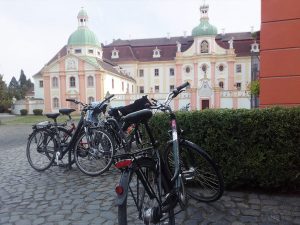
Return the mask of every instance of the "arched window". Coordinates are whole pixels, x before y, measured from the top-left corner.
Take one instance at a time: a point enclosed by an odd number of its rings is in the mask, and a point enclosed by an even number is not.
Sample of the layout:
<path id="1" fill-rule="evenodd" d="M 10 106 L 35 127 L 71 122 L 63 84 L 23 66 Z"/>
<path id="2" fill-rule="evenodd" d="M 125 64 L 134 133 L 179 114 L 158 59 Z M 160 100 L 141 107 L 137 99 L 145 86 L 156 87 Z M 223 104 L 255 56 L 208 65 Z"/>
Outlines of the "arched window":
<path id="1" fill-rule="evenodd" d="M 58 78 L 57 77 L 53 77 L 52 80 L 52 86 L 53 88 L 57 88 L 58 86 Z"/>
<path id="2" fill-rule="evenodd" d="M 53 97 L 53 108 L 59 108 L 59 100 L 56 96 L 54 99 Z"/>
<path id="3" fill-rule="evenodd" d="M 90 104 L 95 101 L 94 97 L 90 96 L 88 99 L 88 103 Z"/>
<path id="4" fill-rule="evenodd" d="M 88 76 L 88 87 L 93 87 L 94 85 L 94 80 L 93 76 Z"/>
<path id="5" fill-rule="evenodd" d="M 205 40 L 201 42 L 201 47 L 200 45 L 201 49 L 201 53 L 209 53 L 209 43 Z"/>
<path id="6" fill-rule="evenodd" d="M 222 81 L 219 82 L 219 86 L 222 90 L 224 87 L 224 82 Z"/>
<path id="7" fill-rule="evenodd" d="M 70 77 L 70 87 L 76 87 L 76 84 L 75 77 Z"/>

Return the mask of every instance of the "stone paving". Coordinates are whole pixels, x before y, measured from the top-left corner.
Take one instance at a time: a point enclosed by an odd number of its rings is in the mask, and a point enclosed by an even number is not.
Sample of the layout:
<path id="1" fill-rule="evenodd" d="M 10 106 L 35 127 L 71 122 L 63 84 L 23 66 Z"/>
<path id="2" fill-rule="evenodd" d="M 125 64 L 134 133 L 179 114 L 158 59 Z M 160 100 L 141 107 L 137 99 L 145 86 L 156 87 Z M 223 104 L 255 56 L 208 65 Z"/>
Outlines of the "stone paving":
<path id="1" fill-rule="evenodd" d="M 39 224 L 47 225 L 54 224 L 62 225 L 67 224 L 98 224 L 111 225 L 116 224 L 117 209 L 114 204 L 115 195 L 114 188 L 119 179 L 119 172 L 113 168 L 103 176 L 97 177 L 87 177 L 74 167 L 71 171 L 56 167 L 51 168 L 44 172 L 37 172 L 30 167 L 25 156 L 26 140 L 30 131 L 30 126 L 6 126 L 0 125 L 0 224 L 24 225 Z M 190 200 L 187 210 L 176 215 L 176 224 L 193 225 L 207 224 L 224 225 L 231 224 L 235 225 L 250 224 L 260 224 L 264 225 L 279 224 L 300 224 L 300 196 L 281 196 L 242 192 L 225 192 L 223 197 L 219 201 L 208 204 Z M 138 220 L 130 224 L 141 224 Z"/>

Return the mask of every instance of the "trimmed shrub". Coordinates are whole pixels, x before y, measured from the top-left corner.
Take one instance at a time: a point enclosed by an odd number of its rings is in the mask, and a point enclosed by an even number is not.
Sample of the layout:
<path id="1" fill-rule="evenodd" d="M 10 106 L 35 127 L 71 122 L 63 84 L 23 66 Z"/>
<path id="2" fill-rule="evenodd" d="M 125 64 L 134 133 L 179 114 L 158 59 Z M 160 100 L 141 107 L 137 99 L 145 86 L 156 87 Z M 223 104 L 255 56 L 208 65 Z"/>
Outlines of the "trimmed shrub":
<path id="1" fill-rule="evenodd" d="M 21 109 L 20 112 L 21 115 L 24 116 L 28 114 L 28 110 L 26 109 Z"/>
<path id="2" fill-rule="evenodd" d="M 300 190 L 300 108 L 280 108 L 276 108 L 245 110 L 241 109 L 237 110 L 222 109 L 218 110 L 208 110 L 188 112 L 180 112 L 176 113 L 179 126 L 184 130 L 184 136 L 189 140 L 197 144 L 207 151 L 219 165 L 224 176 L 225 183 L 227 188 L 251 187 L 256 188 L 280 190 Z M 160 143 L 165 143 L 168 139 L 169 122 L 166 114 L 159 113 L 152 118 L 150 122 L 154 137 L 158 139 Z"/>
<path id="3" fill-rule="evenodd" d="M 34 109 L 33 112 L 34 115 L 42 115 L 43 111 L 42 109 Z"/>

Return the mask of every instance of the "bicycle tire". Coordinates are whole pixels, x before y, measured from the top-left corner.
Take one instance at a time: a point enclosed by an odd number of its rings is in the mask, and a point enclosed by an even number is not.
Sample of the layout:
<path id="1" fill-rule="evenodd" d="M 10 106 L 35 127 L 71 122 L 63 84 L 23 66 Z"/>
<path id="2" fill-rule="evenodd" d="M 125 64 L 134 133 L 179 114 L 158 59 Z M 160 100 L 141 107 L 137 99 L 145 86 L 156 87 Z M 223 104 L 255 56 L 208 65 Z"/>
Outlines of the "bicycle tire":
<path id="1" fill-rule="evenodd" d="M 109 133 L 102 129 L 98 128 L 93 130 L 89 136 L 84 132 L 80 134 L 76 143 L 74 147 L 74 154 L 75 162 L 80 171 L 87 175 L 92 176 L 96 176 L 100 175 L 109 169 L 112 163 L 115 150 L 115 146 L 113 140 L 109 134 Z M 93 143 L 88 144 L 87 137 L 90 138 Z M 93 146 L 88 146 L 91 144 Z"/>
<path id="2" fill-rule="evenodd" d="M 146 224 L 150 224 L 149 221 L 145 222 L 143 211 L 148 209 L 149 205 L 146 205 L 144 199 L 154 201 L 156 200 L 151 200 L 147 193 L 143 187 L 142 182 L 138 177 L 137 172 L 139 170 L 143 171 L 147 180 L 148 180 L 150 184 L 155 184 L 151 187 L 157 191 L 158 189 L 158 184 L 154 182 L 156 181 L 158 174 L 155 170 L 155 163 L 153 159 L 147 157 L 143 157 L 139 159 L 138 165 L 135 170 L 133 169 L 130 175 L 126 196 L 122 203 L 118 205 L 118 224 L 121 225 L 136 224 L 136 220 L 137 218 L 141 220 Z M 168 220 L 168 225 L 175 225 L 175 218 L 174 209 L 172 208 L 166 212 L 167 216 L 163 217 L 160 221 L 154 223 L 155 224 L 159 224 L 163 221 Z M 161 178 L 162 178 L 161 182 L 165 192 L 164 194 L 168 193 L 169 189 L 165 187 L 167 182 L 162 174 Z M 133 196 L 135 191 L 131 190 L 136 187 L 136 196 Z M 154 178 L 151 183 L 150 176 L 154 176 Z M 156 207 L 150 202 L 152 209 Z M 132 210 L 132 206 L 134 204 L 133 209 L 135 206 L 137 210 Z M 128 195 L 131 194 L 130 200 L 128 200 Z M 141 199 L 136 199 L 140 196 L 142 196 Z M 128 211 L 130 211 L 130 215 L 128 217 Z M 124 183 L 121 180 L 120 183 Z M 153 224 L 152 220 L 151 224 Z M 136 212 L 138 215 L 137 217 Z"/>
<path id="3" fill-rule="evenodd" d="M 54 154 L 57 148 L 57 143 L 54 137 L 50 131 L 44 128 L 39 128 L 41 129 L 35 129 L 30 135 L 28 139 L 26 150 L 26 153 L 27 159 L 29 163 L 32 168 L 38 171 L 43 171 L 49 168 L 53 163 L 55 158 L 55 154 Z"/>
<path id="4" fill-rule="evenodd" d="M 181 173 L 183 174 L 186 191 L 187 194 L 194 199 L 203 202 L 212 202 L 218 200 L 222 195 L 224 191 L 224 184 L 223 177 L 217 165 L 207 153 L 195 144 L 189 141 L 185 140 L 181 140 L 179 144 L 180 162 Z M 164 154 L 164 159 L 171 174 L 173 170 L 173 159 L 172 144 L 169 144 Z"/>

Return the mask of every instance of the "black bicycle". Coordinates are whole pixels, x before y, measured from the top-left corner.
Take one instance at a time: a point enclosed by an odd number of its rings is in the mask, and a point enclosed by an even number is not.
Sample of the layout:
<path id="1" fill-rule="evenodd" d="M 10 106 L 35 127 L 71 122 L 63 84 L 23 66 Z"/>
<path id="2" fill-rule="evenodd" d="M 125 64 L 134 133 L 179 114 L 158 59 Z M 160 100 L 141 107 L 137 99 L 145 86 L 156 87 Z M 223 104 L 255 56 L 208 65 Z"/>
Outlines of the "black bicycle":
<path id="1" fill-rule="evenodd" d="M 30 135 L 27 147 L 27 157 L 30 164 L 35 170 L 42 171 L 48 169 L 55 161 L 57 165 L 68 152 L 68 161 L 69 169 L 74 162 L 75 162 L 78 168 L 84 173 L 91 176 L 96 176 L 101 174 L 107 170 L 112 164 L 112 157 L 114 154 L 114 147 L 113 140 L 109 134 L 94 123 L 87 119 L 86 114 L 88 111 L 99 110 L 105 110 L 105 103 L 114 96 L 111 95 L 96 106 L 92 106 L 91 104 L 85 104 L 74 99 L 66 99 L 66 100 L 82 106 L 80 119 L 76 128 L 71 137 L 62 145 L 61 135 L 59 133 L 60 128 L 57 124 L 56 119 L 59 115 L 59 113 L 47 114 L 47 118 L 51 118 L 55 121 L 50 127 L 46 125 L 42 129 L 41 135 L 36 138 L 32 138 L 35 134 Z M 33 153 L 39 156 L 40 160 L 33 161 L 32 158 Z M 32 145 L 32 140 L 34 140 L 34 145 Z"/>
<path id="2" fill-rule="evenodd" d="M 120 181 L 115 190 L 117 194 L 118 218 L 119 224 L 124 225 L 129 224 L 137 218 L 141 220 L 146 224 L 154 223 L 155 224 L 166 221 L 170 224 L 175 224 L 175 214 L 174 210 L 177 205 L 181 206 L 179 212 L 185 209 L 187 200 L 185 187 L 188 183 L 188 194 L 195 198 L 191 193 L 192 188 L 199 189 L 198 180 L 200 174 L 198 169 L 204 165 L 198 159 L 205 159 L 211 167 L 209 171 L 210 176 L 207 176 L 206 170 L 209 167 L 205 167 L 201 170 L 203 177 L 206 177 L 205 181 L 213 188 L 205 194 L 205 198 L 201 198 L 201 200 L 210 201 L 216 200 L 221 197 L 223 190 L 223 179 L 217 167 L 207 154 L 199 154 L 199 147 L 181 137 L 181 133 L 178 127 L 175 114 L 171 111 L 170 104 L 171 100 L 184 90 L 190 84 L 186 83 L 171 91 L 163 104 L 159 104 L 156 100 L 151 108 L 166 112 L 170 115 L 171 133 L 172 138 L 169 143 L 167 152 L 163 157 L 157 147 L 157 143 L 154 138 L 147 121 L 153 116 L 151 110 L 142 110 L 128 115 L 124 117 L 124 121 L 128 124 L 139 123 L 143 124 L 151 142 L 152 146 L 135 152 L 116 156 L 118 161 L 115 165 L 122 172 Z M 192 155 L 184 150 L 185 146 L 192 147 Z M 129 194 L 132 198 L 128 198 Z"/>
<path id="3" fill-rule="evenodd" d="M 55 120 L 51 123 L 50 121 L 44 121 L 36 124 L 32 126 L 33 132 L 29 136 L 27 144 L 26 153 L 28 161 L 33 168 L 38 171 L 42 171 L 47 169 L 55 163 L 52 161 L 54 149 L 59 147 L 63 148 L 67 146 L 71 138 L 76 126 L 70 114 L 76 110 L 72 109 L 59 109 L 59 113 L 55 114 L 46 114 L 46 117 Z M 55 165 L 66 167 L 69 165 L 69 161 L 62 158 L 56 161 Z M 57 123 L 56 119 L 60 114 L 68 116 L 69 119 L 63 123 Z M 56 133 L 57 135 L 56 141 L 54 141 L 53 133 Z M 71 164 L 75 162 L 73 157 Z"/>

